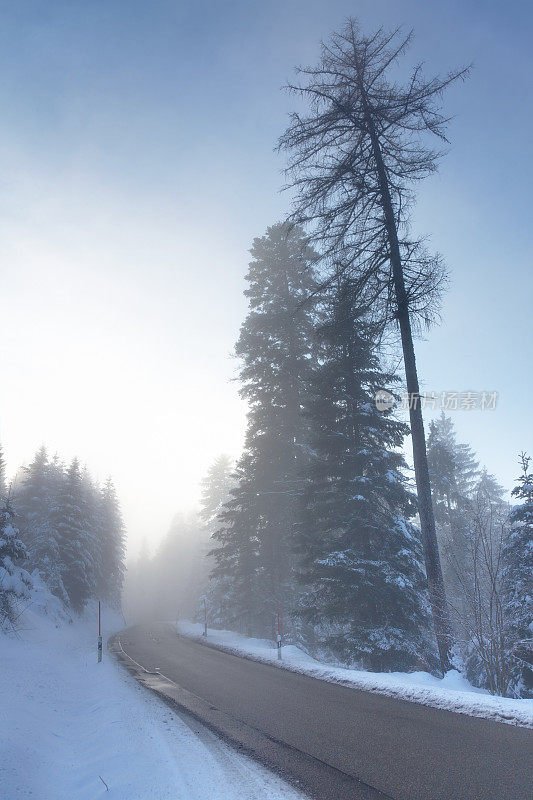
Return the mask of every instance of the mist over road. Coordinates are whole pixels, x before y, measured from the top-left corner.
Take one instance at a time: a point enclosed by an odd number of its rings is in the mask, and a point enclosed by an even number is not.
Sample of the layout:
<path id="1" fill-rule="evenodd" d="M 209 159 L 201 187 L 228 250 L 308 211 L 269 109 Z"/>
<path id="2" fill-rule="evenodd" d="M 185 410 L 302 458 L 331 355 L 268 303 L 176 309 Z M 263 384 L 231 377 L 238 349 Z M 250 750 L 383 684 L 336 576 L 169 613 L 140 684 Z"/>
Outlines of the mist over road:
<path id="1" fill-rule="evenodd" d="M 234 741 L 252 741 L 254 754 L 296 781 L 315 798 L 345 800 L 389 797 L 395 800 L 529 800 L 533 795 L 533 730 L 458 714 L 334 684 L 222 652 L 177 635 L 171 625 L 160 623 L 132 627 L 118 635 L 125 653 L 149 671 L 158 670 L 181 688 L 196 708 L 188 709 Z M 187 708 L 190 703 L 176 691 L 173 699 Z"/>

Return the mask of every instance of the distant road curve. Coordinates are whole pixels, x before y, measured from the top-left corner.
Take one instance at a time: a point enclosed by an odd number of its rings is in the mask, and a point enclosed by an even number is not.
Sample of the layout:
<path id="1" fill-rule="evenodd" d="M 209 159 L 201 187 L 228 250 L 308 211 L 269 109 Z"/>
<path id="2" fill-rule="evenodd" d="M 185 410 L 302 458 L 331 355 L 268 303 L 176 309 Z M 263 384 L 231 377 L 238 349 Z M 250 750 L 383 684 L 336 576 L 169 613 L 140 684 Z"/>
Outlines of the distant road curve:
<path id="1" fill-rule="evenodd" d="M 317 800 L 486 800 L 533 800 L 533 730 L 454 713 L 331 683 L 226 653 L 177 635 L 172 626 L 160 623 L 132 627 L 118 634 L 110 644 L 120 658 L 141 681 L 286 776 Z"/>

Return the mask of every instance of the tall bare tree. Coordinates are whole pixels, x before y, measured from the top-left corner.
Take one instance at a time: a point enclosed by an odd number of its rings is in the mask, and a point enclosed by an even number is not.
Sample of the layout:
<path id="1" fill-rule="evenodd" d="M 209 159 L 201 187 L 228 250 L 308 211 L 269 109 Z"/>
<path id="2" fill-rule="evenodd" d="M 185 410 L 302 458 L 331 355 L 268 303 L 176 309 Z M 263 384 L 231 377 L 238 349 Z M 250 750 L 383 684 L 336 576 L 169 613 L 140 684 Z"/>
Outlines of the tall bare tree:
<path id="1" fill-rule="evenodd" d="M 435 529 L 413 338 L 413 324 L 420 320 L 429 321 L 438 313 L 438 296 L 445 274 L 439 257 L 429 257 L 421 241 L 414 241 L 409 234 L 408 217 L 415 183 L 436 169 L 439 153 L 428 145 L 428 134 L 445 141 L 446 118 L 440 112 L 440 97 L 445 87 L 468 72 L 467 68 L 442 78 L 425 79 L 418 65 L 404 86 L 388 79 L 388 72 L 410 44 L 411 34 L 403 37 L 398 30 L 388 34 L 381 29 L 369 37 L 363 35 L 354 19 L 348 19 L 343 29 L 323 45 L 318 66 L 298 69 L 303 82 L 288 87 L 311 105 L 308 114 L 293 113 L 289 127 L 280 140 L 280 148 L 289 151 L 290 188 L 296 190 L 292 221 L 307 226 L 330 266 L 328 274 L 330 279 L 347 270 L 355 276 L 360 293 L 365 295 L 384 323 L 396 321 L 400 332 L 410 404 L 410 421 L 422 536 L 435 630 L 443 671 L 449 667 L 451 633 Z"/>

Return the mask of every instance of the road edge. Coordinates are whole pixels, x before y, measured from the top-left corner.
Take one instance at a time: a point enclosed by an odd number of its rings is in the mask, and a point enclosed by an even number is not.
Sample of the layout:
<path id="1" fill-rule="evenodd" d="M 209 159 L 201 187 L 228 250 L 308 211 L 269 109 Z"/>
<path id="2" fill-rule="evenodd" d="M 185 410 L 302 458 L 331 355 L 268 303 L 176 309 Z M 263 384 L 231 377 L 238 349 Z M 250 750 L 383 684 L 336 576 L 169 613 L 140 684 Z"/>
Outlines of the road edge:
<path id="1" fill-rule="evenodd" d="M 310 755 L 274 738 L 217 708 L 202 698 L 188 691 L 158 671 L 150 671 L 133 659 L 123 648 L 120 639 L 122 631 L 112 635 L 107 642 L 108 649 L 122 666 L 139 682 L 171 706 L 195 718 L 237 750 L 245 753 L 281 777 L 293 786 L 314 800 L 349 798 L 353 800 L 394 800 L 390 796 Z"/>
<path id="2" fill-rule="evenodd" d="M 174 624 L 170 622 L 168 624 L 175 629 L 177 634 L 204 646 L 235 656 L 307 677 L 358 691 L 380 695 L 402 702 L 416 704 L 444 712 L 483 720 L 487 722 L 530 730 L 533 730 L 533 719 L 513 717 L 495 710 L 490 716 L 480 710 L 477 714 L 473 709 L 468 710 L 437 702 L 431 702 L 430 698 L 414 697 L 408 696 L 394 690 L 364 685 L 360 685 L 355 682 L 339 680 L 332 680 L 283 661 L 272 660 L 253 653 L 248 653 L 232 646 L 210 641 L 200 634 L 190 634 L 177 630 Z"/>

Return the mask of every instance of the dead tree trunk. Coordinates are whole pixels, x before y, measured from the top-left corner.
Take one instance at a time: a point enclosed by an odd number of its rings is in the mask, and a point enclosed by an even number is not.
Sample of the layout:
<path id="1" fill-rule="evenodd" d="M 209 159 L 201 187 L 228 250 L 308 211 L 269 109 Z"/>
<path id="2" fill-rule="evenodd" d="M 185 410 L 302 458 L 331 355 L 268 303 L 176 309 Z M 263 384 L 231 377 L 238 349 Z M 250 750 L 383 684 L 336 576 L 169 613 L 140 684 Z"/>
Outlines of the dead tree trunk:
<path id="1" fill-rule="evenodd" d="M 443 673 L 450 668 L 451 628 L 437 540 L 426 447 L 425 436 L 414 347 L 410 317 L 408 296 L 406 291 L 397 229 L 386 171 L 371 114 L 365 101 L 365 118 L 372 144 L 372 149 L 379 181 L 382 205 L 389 246 L 389 253 L 395 293 L 397 317 L 400 331 L 409 404 L 410 423 L 419 515 L 428 585 L 436 638 Z M 361 93 L 364 98 L 364 89 L 361 85 Z"/>
<path id="2" fill-rule="evenodd" d="M 455 71 L 442 78 L 425 79 L 418 65 L 405 85 L 388 79 L 388 71 L 409 46 L 410 34 L 402 38 L 398 30 L 388 33 L 381 29 L 366 37 L 354 19 L 348 19 L 342 29 L 323 44 L 319 65 L 297 70 L 308 82 L 289 85 L 291 90 L 311 101 L 309 114 L 293 113 L 289 127 L 280 140 L 280 147 L 292 151 L 287 172 L 293 176 L 292 188 L 298 190 L 292 220 L 304 225 L 314 224 L 313 238 L 323 249 L 323 257 L 336 261 L 333 279 L 345 269 L 358 276 L 358 286 L 384 326 L 390 322 L 390 305 L 399 324 L 410 404 L 410 418 L 421 530 L 435 633 L 443 671 L 450 665 L 451 633 L 436 535 L 412 331 L 414 318 L 431 319 L 438 304 L 439 289 L 444 276 L 438 258 L 427 255 L 421 241 L 410 241 L 407 212 L 414 183 L 434 171 L 439 157 L 421 137 L 430 134 L 444 141 L 447 118 L 440 112 L 440 97 L 445 87 L 468 73 L 468 68 Z"/>

